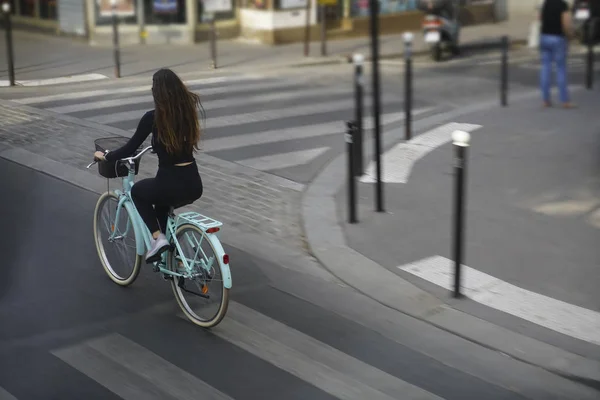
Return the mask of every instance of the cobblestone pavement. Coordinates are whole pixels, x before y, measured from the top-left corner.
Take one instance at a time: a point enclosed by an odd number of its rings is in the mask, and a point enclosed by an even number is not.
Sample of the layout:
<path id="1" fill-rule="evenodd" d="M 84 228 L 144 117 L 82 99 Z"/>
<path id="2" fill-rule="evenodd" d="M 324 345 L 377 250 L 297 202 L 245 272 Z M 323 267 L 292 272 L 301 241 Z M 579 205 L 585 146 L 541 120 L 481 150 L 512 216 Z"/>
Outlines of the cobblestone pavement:
<path id="1" fill-rule="evenodd" d="M 246 233 L 267 234 L 271 240 L 296 247 L 303 246 L 298 207 L 300 196 L 299 186 L 265 173 L 247 168 L 222 160 L 200 154 L 197 158 L 205 189 L 203 197 L 191 206 L 199 212 L 221 220 L 228 228 L 233 228 Z M 87 122 L 79 123 L 59 115 L 54 115 L 22 106 L 17 106 L 5 101 L 0 101 L 1 106 L 0 113 L 0 151 L 11 147 L 18 148 L 98 176 L 95 167 L 87 171 L 86 166 L 90 163 L 94 148 L 94 140 L 103 137 L 116 136 L 117 130 Z M 156 155 L 147 153 L 141 163 L 138 179 L 154 176 L 157 166 Z M 120 180 L 116 179 L 110 182 L 111 190 L 120 184 Z"/>

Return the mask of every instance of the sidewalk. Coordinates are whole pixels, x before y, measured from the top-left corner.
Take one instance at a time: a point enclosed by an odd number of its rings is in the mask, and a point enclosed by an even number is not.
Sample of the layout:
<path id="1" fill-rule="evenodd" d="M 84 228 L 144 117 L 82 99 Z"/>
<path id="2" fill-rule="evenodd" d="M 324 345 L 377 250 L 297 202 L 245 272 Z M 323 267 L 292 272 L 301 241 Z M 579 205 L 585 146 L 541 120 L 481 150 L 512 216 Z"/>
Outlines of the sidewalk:
<path id="1" fill-rule="evenodd" d="M 335 159 L 308 188 L 303 199 L 304 226 L 311 251 L 327 269 L 343 281 L 384 304 L 511 356 L 558 373 L 583 379 L 600 389 L 600 307 L 598 257 L 600 192 L 596 150 L 600 145 L 597 126 L 590 117 L 598 106 L 597 92 L 578 89 L 572 96 L 581 107 L 575 110 L 541 109 L 538 90 L 511 99 L 508 109 L 499 107 L 497 100 L 417 123 L 412 141 L 392 146 L 404 135 L 403 130 L 385 133 L 383 143 L 390 156 L 383 156 L 383 165 L 385 213 L 375 213 L 375 184 L 358 182 L 358 224 L 347 224 L 346 154 Z M 457 128 L 472 130 L 471 148 L 468 156 L 465 250 L 462 285 L 467 298 L 458 300 L 451 297 L 453 274 L 452 253 L 453 151 L 449 135 Z M 434 129 L 449 123 L 472 125 L 446 125 L 446 131 Z"/>
<path id="2" fill-rule="evenodd" d="M 111 79 L 115 77 L 112 47 L 93 47 L 79 41 L 19 31 L 14 31 L 15 68 L 17 81 L 48 79 L 70 76 L 86 76 L 73 79 L 96 79 L 89 74 L 101 74 Z M 317 38 L 312 42 L 309 57 L 304 57 L 304 43 L 274 46 L 245 42 L 241 39 L 219 41 L 217 45 L 217 62 L 219 70 L 251 70 L 258 71 L 262 68 L 273 68 L 348 62 L 347 57 L 357 51 L 370 58 L 370 37 L 328 41 L 328 56 L 320 57 L 320 43 Z M 210 57 L 209 42 L 193 45 L 136 45 L 123 48 L 121 52 L 121 76 L 150 76 L 159 67 L 169 67 L 180 73 L 210 71 Z M 509 35 L 513 43 L 525 43 L 529 32 L 529 19 L 521 18 L 499 23 L 465 27 L 461 32 L 461 42 L 464 54 L 477 53 L 492 45 L 497 46 L 501 35 Z M 385 35 L 380 38 L 381 58 L 402 57 L 403 47 L 402 35 Z M 8 79 L 5 41 L 0 41 L 0 80 Z M 414 53 L 421 54 L 428 51 L 420 32 L 415 32 Z"/>

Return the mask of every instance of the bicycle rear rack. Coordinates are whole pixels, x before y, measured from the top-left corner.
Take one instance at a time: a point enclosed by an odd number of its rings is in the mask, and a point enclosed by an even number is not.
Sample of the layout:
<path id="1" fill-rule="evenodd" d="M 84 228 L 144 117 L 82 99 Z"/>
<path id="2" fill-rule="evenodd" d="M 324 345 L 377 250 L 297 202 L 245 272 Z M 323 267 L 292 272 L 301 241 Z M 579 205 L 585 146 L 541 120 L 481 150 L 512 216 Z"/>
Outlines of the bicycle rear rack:
<path id="1" fill-rule="evenodd" d="M 216 220 L 196 212 L 185 212 L 177 215 L 177 219 L 176 224 L 178 227 L 181 223 L 180 220 L 199 226 L 202 230 L 209 233 L 213 233 L 218 232 L 223 224 L 222 222 Z"/>

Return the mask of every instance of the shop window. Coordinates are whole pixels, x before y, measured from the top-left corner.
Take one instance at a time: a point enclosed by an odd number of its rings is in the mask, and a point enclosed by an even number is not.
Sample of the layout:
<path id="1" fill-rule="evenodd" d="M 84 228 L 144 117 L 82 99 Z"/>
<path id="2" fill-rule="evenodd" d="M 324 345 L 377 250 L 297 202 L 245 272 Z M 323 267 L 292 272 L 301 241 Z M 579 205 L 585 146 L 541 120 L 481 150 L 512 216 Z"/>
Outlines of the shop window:
<path id="1" fill-rule="evenodd" d="M 417 0 L 379 0 L 380 10 L 380 15 L 392 14 L 417 10 L 416 3 L 417 5 Z M 358 17 L 366 17 L 370 15 L 369 0 L 352 0 L 352 15 Z"/>
<path id="2" fill-rule="evenodd" d="M 308 0 L 277 0 L 275 1 L 276 9 L 281 10 L 306 9 Z"/>
<path id="3" fill-rule="evenodd" d="M 199 0 L 197 9 L 198 13 L 197 18 L 198 23 L 204 23 L 205 19 L 209 17 L 210 15 L 214 15 L 215 20 L 227 20 L 235 18 L 235 0 Z"/>
<path id="4" fill-rule="evenodd" d="M 119 24 L 123 24 L 132 25 L 137 24 L 137 8 L 134 0 L 118 0 L 117 5 L 117 13 Z M 101 26 L 112 25 L 112 12 L 110 0 L 94 0 L 95 7 L 96 25 Z"/>
<path id="5" fill-rule="evenodd" d="M 53 20 L 57 20 L 57 0 L 39 0 L 40 14 L 40 18 L 43 19 Z"/>
<path id="6" fill-rule="evenodd" d="M 35 1 L 33 0 L 19 0 L 20 11 L 19 15 L 27 17 L 35 17 Z"/>
<path id="7" fill-rule="evenodd" d="M 243 2 L 243 6 L 244 8 L 255 9 L 269 9 L 269 1 L 267 0 L 242 0 Z"/>
<path id="8" fill-rule="evenodd" d="M 186 24 L 186 0 L 144 0 L 145 23 L 149 25 L 180 24 Z"/>

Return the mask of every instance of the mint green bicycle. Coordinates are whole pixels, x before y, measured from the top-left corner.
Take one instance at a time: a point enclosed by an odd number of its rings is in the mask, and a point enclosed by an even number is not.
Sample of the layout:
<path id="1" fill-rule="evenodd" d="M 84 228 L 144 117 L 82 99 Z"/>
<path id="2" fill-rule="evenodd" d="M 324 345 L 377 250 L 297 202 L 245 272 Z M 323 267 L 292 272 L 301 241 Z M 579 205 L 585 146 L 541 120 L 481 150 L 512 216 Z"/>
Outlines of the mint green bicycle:
<path id="1" fill-rule="evenodd" d="M 214 327 L 223 319 L 227 311 L 232 280 L 229 265 L 229 256 L 225 252 L 217 235 L 223 224 L 213 219 L 195 212 L 187 212 L 176 215 L 174 206 L 170 208 L 165 236 L 171 245 L 171 249 L 161 254 L 161 260 L 153 263 L 153 271 L 162 273 L 163 278 L 170 281 L 177 303 L 188 319 L 197 325 L 206 328 Z M 134 156 L 111 163 L 106 161 L 98 162 L 98 168 L 100 175 L 108 179 L 121 177 L 123 182 L 122 190 L 107 191 L 101 195 L 96 204 L 93 227 L 96 246 L 99 258 L 110 279 L 117 284 L 123 286 L 130 286 L 138 277 L 145 253 L 150 247 L 151 233 L 141 218 L 132 200 L 130 193 L 139 169 L 140 158 L 153 147 L 149 146 Z M 126 138 L 105 138 L 96 140 L 96 149 L 102 151 L 106 149 L 106 144 L 114 148 L 119 147 Z M 217 306 L 215 312 L 207 311 L 205 301 L 216 299 Z M 124 255 L 127 251 L 133 249 L 132 254 L 124 260 L 114 260 L 108 255 Z M 186 294 L 191 294 L 190 299 L 186 298 Z M 87 168 L 97 163 L 95 160 Z M 188 285 L 195 287 L 189 290 Z"/>

